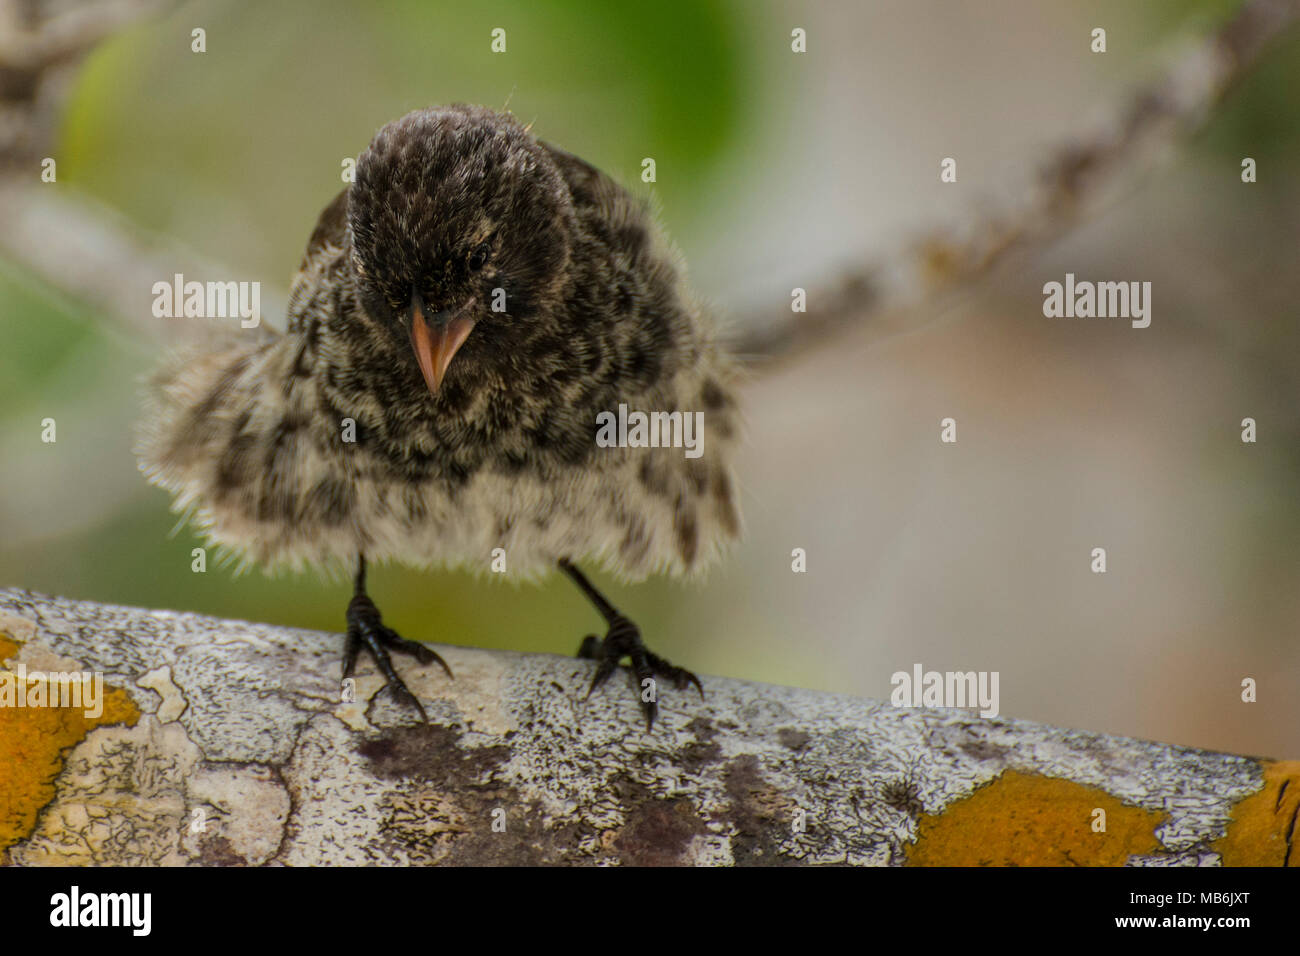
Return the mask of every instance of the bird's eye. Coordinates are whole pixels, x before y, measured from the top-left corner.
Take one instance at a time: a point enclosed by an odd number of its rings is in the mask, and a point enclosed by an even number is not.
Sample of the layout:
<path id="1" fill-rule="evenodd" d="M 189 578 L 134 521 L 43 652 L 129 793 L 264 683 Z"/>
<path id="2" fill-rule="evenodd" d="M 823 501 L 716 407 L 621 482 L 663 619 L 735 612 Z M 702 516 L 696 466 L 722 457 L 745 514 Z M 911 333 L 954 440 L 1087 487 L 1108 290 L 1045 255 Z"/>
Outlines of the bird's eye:
<path id="1" fill-rule="evenodd" d="M 468 266 L 471 271 L 476 272 L 482 269 L 487 262 L 490 252 L 490 242 L 484 240 L 471 254 L 468 261 Z"/>

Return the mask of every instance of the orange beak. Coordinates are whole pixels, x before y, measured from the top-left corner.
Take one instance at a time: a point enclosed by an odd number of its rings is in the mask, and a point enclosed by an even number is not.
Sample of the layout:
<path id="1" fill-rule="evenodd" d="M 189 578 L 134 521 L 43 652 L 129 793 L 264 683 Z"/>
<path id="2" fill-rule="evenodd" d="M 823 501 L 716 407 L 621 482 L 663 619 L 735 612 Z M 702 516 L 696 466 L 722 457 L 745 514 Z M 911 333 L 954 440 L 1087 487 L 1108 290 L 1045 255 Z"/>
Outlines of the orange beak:
<path id="1" fill-rule="evenodd" d="M 450 363 L 475 326 L 474 320 L 465 315 L 472 301 L 455 312 L 445 311 L 434 314 L 431 325 L 425 318 L 421 297 L 417 294 L 413 297 L 411 323 L 411 342 L 419 366 L 430 392 L 434 394 L 438 392 Z"/>

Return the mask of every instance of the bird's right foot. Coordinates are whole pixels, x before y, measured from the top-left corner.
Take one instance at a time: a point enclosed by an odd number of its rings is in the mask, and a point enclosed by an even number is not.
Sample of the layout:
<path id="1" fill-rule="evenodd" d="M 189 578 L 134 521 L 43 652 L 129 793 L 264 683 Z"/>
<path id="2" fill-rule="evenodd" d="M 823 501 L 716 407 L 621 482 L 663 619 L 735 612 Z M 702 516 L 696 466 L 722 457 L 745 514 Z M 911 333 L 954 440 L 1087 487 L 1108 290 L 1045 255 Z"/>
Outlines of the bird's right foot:
<path id="1" fill-rule="evenodd" d="M 442 666 L 449 678 L 453 676 L 447 664 L 438 654 L 424 644 L 406 639 L 382 623 L 381 615 L 371 599 L 363 591 L 352 597 L 347 610 L 347 632 L 343 665 L 343 679 L 351 677 L 354 672 L 358 656 L 363 648 L 369 652 L 379 670 L 386 680 L 385 687 L 398 703 L 411 706 L 419 713 L 422 720 L 427 722 L 427 715 L 420 701 L 409 689 L 394 668 L 389 650 L 412 655 L 422 664 L 436 663 Z"/>

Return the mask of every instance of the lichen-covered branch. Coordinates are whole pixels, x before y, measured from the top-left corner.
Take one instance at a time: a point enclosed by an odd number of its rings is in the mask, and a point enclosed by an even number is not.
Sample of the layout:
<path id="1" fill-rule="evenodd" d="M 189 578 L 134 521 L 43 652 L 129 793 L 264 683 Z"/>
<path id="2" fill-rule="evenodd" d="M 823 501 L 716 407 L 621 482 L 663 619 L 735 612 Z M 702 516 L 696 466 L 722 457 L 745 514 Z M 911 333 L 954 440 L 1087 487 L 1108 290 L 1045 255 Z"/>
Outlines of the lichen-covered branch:
<path id="1" fill-rule="evenodd" d="M 0 855 L 12 864 L 817 864 L 1285 864 L 1298 862 L 1288 839 L 1300 801 L 1300 766 L 940 710 L 897 709 L 880 702 L 718 678 L 705 679 L 706 700 L 690 692 L 664 696 L 655 732 L 645 733 L 635 696 L 615 680 L 585 699 L 593 663 L 563 657 L 438 647 L 456 674 L 450 681 L 437 666 L 403 668 L 404 678 L 429 711 L 428 725 L 388 701 L 372 668 L 359 671 L 353 703 L 339 700 L 340 636 L 164 611 L 137 610 L 4 590 L 0 592 L 0 701 L 24 673 L 28 689 L 75 671 L 102 675 L 105 693 L 97 714 L 71 707 L 0 706 Z"/>

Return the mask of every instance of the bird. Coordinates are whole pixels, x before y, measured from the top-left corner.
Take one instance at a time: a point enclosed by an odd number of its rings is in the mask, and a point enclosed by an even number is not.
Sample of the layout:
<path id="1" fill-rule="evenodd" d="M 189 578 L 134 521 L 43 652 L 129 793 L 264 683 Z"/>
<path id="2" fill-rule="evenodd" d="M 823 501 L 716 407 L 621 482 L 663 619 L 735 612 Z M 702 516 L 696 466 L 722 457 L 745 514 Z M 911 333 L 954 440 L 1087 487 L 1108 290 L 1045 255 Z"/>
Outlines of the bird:
<path id="1" fill-rule="evenodd" d="M 504 549 L 511 571 L 534 581 L 556 570 L 571 579 L 605 621 L 605 636 L 586 635 L 577 655 L 596 662 L 588 697 L 628 659 L 649 732 L 658 712 L 657 679 L 704 693 L 697 676 L 648 650 L 639 628 L 597 589 L 579 566 L 593 564 L 629 584 L 656 574 L 692 578 L 717 562 L 742 534 L 733 460 L 740 441 L 739 366 L 724 346 L 712 313 L 690 289 L 683 261 L 651 205 L 584 160 L 540 139 L 510 113 L 459 103 L 416 110 L 382 126 L 356 161 L 354 178 L 321 212 L 290 288 L 285 329 L 241 328 L 173 352 L 148 380 L 135 454 L 147 480 L 172 494 L 172 506 L 232 560 L 266 569 L 332 567 L 352 575 L 341 673 L 351 677 L 362 651 L 371 657 L 393 699 L 428 717 L 392 663 L 394 652 L 452 671 L 434 650 L 387 627 L 366 588 L 367 563 L 394 561 L 425 569 L 485 569 L 494 549 Z M 664 439 L 680 417 L 701 424 L 695 452 L 620 426 L 617 441 L 599 441 L 601 425 L 630 410 L 656 416 Z"/>

